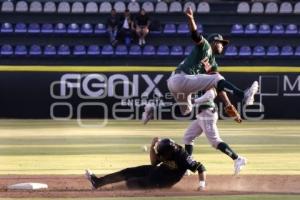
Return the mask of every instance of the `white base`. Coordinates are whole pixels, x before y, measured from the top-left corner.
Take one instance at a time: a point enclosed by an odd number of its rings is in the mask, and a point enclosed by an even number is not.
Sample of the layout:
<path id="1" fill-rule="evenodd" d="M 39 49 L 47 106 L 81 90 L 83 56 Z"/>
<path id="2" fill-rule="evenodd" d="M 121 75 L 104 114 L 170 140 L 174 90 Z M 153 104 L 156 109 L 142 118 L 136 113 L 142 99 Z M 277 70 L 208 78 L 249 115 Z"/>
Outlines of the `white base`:
<path id="1" fill-rule="evenodd" d="M 39 183 L 19 183 L 17 184 L 10 185 L 9 184 L 8 189 L 17 190 L 31 190 L 46 189 L 48 188 L 48 185 L 47 184 Z"/>

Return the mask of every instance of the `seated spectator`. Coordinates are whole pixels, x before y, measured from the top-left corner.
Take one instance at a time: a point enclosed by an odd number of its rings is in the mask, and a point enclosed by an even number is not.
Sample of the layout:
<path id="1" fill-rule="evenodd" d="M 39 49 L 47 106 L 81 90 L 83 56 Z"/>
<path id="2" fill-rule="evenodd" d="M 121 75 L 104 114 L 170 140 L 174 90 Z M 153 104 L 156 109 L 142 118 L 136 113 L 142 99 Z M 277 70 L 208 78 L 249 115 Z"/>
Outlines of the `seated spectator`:
<path id="1" fill-rule="evenodd" d="M 135 25 L 135 30 L 137 35 L 139 39 L 139 45 L 145 45 L 146 43 L 145 39 L 147 35 L 149 32 L 149 28 L 150 22 L 149 18 L 144 9 L 141 9 L 141 10 L 137 17 L 136 16 Z"/>
<path id="2" fill-rule="evenodd" d="M 120 25 L 119 32 L 119 39 L 125 42 L 126 45 L 129 46 L 131 42 L 133 34 L 133 21 L 132 21 L 130 13 L 128 9 L 126 9 L 123 16 L 121 17 L 119 27 Z"/>
<path id="3" fill-rule="evenodd" d="M 118 32 L 118 28 L 119 22 L 116 11 L 117 10 L 113 9 L 111 10 L 111 14 L 109 18 L 108 18 L 106 23 L 107 31 L 109 35 L 111 44 L 114 45 L 117 43 L 116 37 Z"/>

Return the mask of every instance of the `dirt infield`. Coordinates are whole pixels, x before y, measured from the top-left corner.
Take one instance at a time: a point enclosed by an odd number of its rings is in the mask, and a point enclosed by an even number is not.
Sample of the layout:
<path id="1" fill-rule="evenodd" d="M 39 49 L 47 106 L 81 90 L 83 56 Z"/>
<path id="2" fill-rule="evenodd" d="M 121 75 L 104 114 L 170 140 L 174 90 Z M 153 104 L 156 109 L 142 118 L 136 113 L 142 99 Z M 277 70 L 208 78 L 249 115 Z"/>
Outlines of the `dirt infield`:
<path id="1" fill-rule="evenodd" d="M 89 182 L 82 176 L 77 175 L 67 176 L 60 175 L 26 176 L 6 175 L 8 176 L 0 176 L 0 197 L 80 197 L 104 197 L 139 196 L 186 196 L 234 194 L 256 194 L 260 193 L 275 194 L 300 194 L 300 175 L 249 175 L 245 175 L 236 177 L 227 175 L 209 175 L 207 181 L 208 185 L 206 191 L 197 191 L 197 176 L 191 176 L 185 177 L 171 189 L 155 190 L 129 190 L 121 183 L 107 186 L 95 191 L 91 191 Z M 7 185 L 23 182 L 38 182 L 48 184 L 49 188 L 45 190 L 35 191 L 24 191 L 8 190 Z"/>

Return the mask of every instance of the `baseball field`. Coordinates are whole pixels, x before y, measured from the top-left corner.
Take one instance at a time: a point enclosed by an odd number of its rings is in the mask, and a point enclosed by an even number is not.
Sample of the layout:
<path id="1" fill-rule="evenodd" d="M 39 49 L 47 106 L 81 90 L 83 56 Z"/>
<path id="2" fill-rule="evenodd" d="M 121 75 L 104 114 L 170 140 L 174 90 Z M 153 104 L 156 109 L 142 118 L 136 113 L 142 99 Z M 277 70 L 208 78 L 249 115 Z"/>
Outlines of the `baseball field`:
<path id="1" fill-rule="evenodd" d="M 92 125 L 99 124 L 99 120 L 87 120 L 83 122 L 91 127 L 79 127 L 76 121 L 26 120 L 0 120 L 0 199 L 17 198 L 51 199 L 55 198 L 66 199 L 70 198 L 91 199 L 118 199 L 122 200 L 133 199 L 154 199 L 221 200 L 278 199 L 292 200 L 300 199 L 300 121 L 290 120 L 274 121 L 270 120 L 256 121 L 245 121 L 240 125 L 230 121 L 219 121 L 218 125 L 223 139 L 230 144 L 240 154 L 248 158 L 248 164 L 239 176 L 232 176 L 233 170 L 233 163 L 228 157 L 211 147 L 203 135 L 197 140 L 194 157 L 205 164 L 208 171 L 208 186 L 206 191 L 197 191 L 197 175 L 185 177 L 171 189 L 140 191 L 127 190 L 123 183 L 110 185 L 95 191 L 91 191 L 89 182 L 84 178 L 84 169 L 89 168 L 99 175 L 116 171 L 125 168 L 149 163 L 149 157 L 143 146 L 148 146 L 154 136 L 169 137 L 181 144 L 184 131 L 188 125 L 190 121 L 152 121 L 146 126 L 142 125 L 140 121 L 109 121 L 105 127 L 96 127 Z M 7 189 L 8 185 L 22 182 L 36 182 L 48 184 L 49 189 L 38 191 L 16 191 Z"/>

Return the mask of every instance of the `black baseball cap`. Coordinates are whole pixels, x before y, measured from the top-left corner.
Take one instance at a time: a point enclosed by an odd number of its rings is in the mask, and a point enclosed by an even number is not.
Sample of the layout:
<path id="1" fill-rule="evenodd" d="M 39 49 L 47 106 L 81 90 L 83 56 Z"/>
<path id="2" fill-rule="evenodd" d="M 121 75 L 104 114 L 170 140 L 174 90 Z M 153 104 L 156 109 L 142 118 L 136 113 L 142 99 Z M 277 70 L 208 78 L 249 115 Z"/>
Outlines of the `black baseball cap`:
<path id="1" fill-rule="evenodd" d="M 229 42 L 229 40 L 224 40 L 222 35 L 217 33 L 212 33 L 214 34 L 211 34 L 208 36 L 208 40 L 211 44 L 213 41 L 217 41 L 221 42 L 225 47 Z"/>

